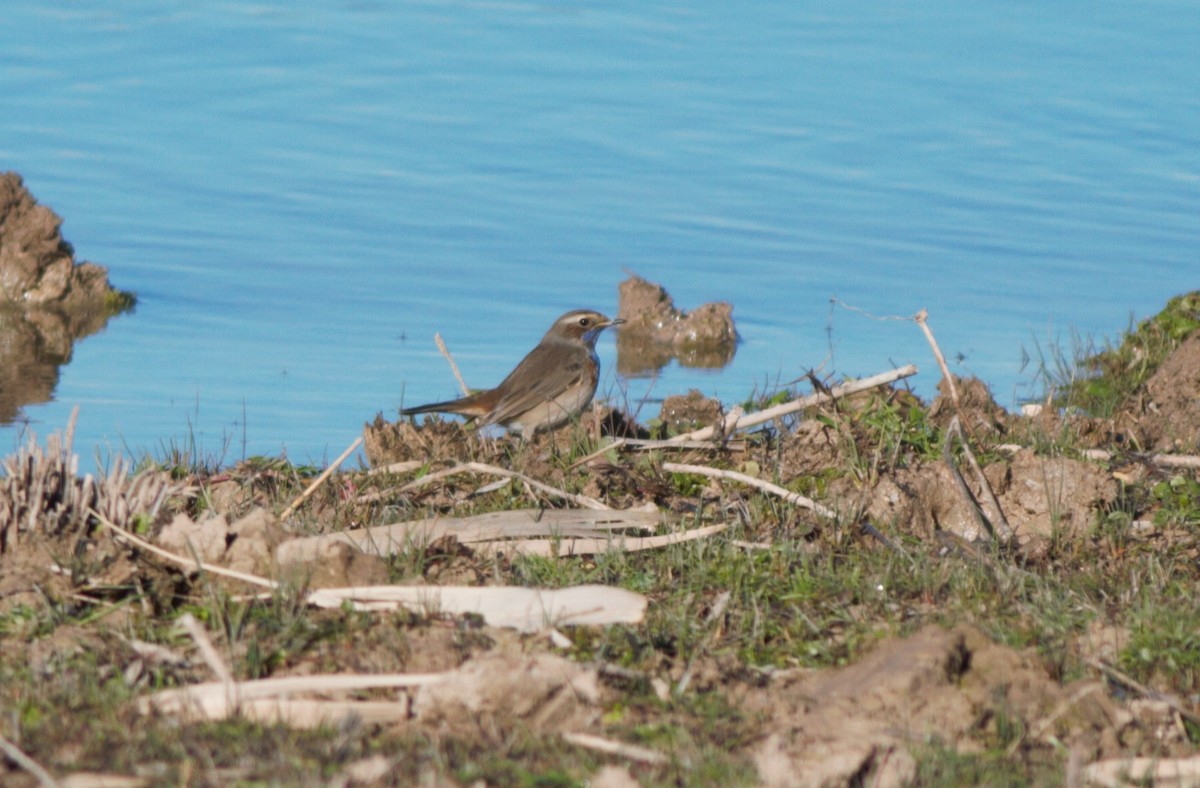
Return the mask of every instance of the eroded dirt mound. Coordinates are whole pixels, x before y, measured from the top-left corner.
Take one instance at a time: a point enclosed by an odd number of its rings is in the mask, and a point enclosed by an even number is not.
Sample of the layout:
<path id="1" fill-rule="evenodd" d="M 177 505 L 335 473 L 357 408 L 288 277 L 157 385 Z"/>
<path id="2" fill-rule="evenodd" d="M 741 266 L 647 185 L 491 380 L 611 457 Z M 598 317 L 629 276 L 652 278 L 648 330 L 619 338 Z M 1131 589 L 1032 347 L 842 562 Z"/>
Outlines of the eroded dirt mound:
<path id="1" fill-rule="evenodd" d="M 1195 453 L 1200 450 L 1200 333 L 1192 333 L 1161 365 L 1130 403 L 1123 408 L 1119 418 L 1123 423 L 1128 424 L 1138 446 L 1152 450 L 1183 453 Z"/>
<path id="2" fill-rule="evenodd" d="M 16 173 L 0 173 L 0 424 L 14 420 L 21 405 L 49 400 L 58 379 L 58 367 L 70 360 L 74 341 L 100 330 L 111 316 L 132 307 L 133 295 L 111 289 L 105 268 L 88 262 L 75 264 L 73 248 L 60 235 L 61 218 L 48 207 L 37 203 Z"/>
<path id="3" fill-rule="evenodd" d="M 626 321 L 617 334 L 618 369 L 623 375 L 634 376 L 647 374 L 666 365 L 674 357 L 684 366 L 714 368 L 728 364 L 736 353 L 737 335 L 732 316 L 732 305 L 726 302 L 704 304 L 690 313 L 677 309 L 665 288 L 634 275 L 619 284 L 619 304 L 618 317 Z"/>
<path id="4" fill-rule="evenodd" d="M 754 750 L 754 759 L 764 783 L 771 786 L 810 785 L 908 786 L 916 778 L 916 762 L 911 752 L 914 743 L 934 740 L 964 751 L 982 750 L 998 738 L 997 725 L 1021 724 L 1031 740 L 1066 741 L 1096 753 L 1115 740 L 1115 722 L 1123 719 L 1098 683 L 1096 692 L 1080 693 L 1077 686 L 1064 687 L 1047 675 L 1037 659 L 995 643 L 969 625 L 949 631 L 929 625 L 911 637 L 886 641 L 857 663 L 841 670 L 812 673 L 795 680 L 775 680 L 768 689 L 752 693 L 744 705 L 769 716 L 768 735 Z M 1083 696 L 1063 713 L 1065 699 Z"/>

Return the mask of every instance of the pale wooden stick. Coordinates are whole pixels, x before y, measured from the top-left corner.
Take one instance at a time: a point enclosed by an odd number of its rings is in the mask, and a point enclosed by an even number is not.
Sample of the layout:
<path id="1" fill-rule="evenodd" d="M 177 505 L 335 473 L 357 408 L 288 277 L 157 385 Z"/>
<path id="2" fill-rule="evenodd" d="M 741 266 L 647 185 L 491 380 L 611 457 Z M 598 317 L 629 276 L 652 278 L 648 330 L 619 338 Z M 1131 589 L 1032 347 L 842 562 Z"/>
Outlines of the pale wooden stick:
<path id="1" fill-rule="evenodd" d="M 108 521 L 104 516 L 89 508 L 89 513 L 96 518 L 100 525 L 115 532 L 121 538 L 147 551 L 187 568 L 228 577 L 262 587 L 274 589 L 280 585 L 268 579 L 215 565 L 203 564 L 199 561 L 172 553 L 153 544 Z"/>
<path id="2" fill-rule="evenodd" d="M 199 623 L 191 613 L 186 613 L 178 619 L 180 625 L 194 641 L 203 659 L 219 680 L 230 688 L 236 683 L 228 667 L 218 653 L 203 627 Z"/>
<path id="3" fill-rule="evenodd" d="M 793 400 L 771 408 L 742 416 L 724 430 L 726 435 L 736 430 L 745 429 L 818 404 L 830 400 L 849 395 L 890 383 L 917 374 L 917 367 L 912 364 L 833 388 L 826 392 L 820 392 Z M 680 443 L 699 440 L 711 439 L 717 432 L 713 427 L 708 427 L 670 438 L 667 443 Z"/>
<path id="4" fill-rule="evenodd" d="M 1191 455 L 1165 454 L 1152 454 L 1150 455 L 1130 455 L 1135 459 L 1139 459 L 1153 464 L 1167 467 L 1190 468 L 1200 468 L 1200 457 Z M 1087 459 L 1101 461 L 1107 461 L 1113 459 L 1113 453 L 1103 450 L 1094 449 L 1082 451 L 1082 455 Z"/>
<path id="5" fill-rule="evenodd" d="M 627 444 L 627 439 L 623 438 L 619 438 L 610 444 L 603 446 L 594 452 L 578 460 L 570 465 L 567 469 L 569 471 L 587 463 L 597 457 L 601 456 L 611 450 L 618 450 Z"/>
<path id="6" fill-rule="evenodd" d="M 366 473 L 367 476 L 371 476 L 387 474 L 393 474 L 397 475 L 410 472 L 418 469 L 427 464 L 423 461 L 417 460 L 409 460 L 400 462 L 392 463 L 388 465 L 369 469 Z"/>
<path id="7" fill-rule="evenodd" d="M 435 343 L 441 353 L 447 361 L 451 368 L 453 374 L 457 381 L 464 396 L 469 396 L 471 392 L 441 336 L 440 333 L 435 333 L 434 337 Z"/>
<path id="8" fill-rule="evenodd" d="M 957 481 L 961 492 L 980 519 L 981 524 L 989 531 L 989 535 L 993 538 L 999 537 L 1002 541 L 1009 541 L 1015 535 L 983 471 L 970 447 L 957 413 L 951 420 L 944 437 L 943 458 Z M 991 522 L 978 506 L 952 460 L 950 440 L 955 434 L 958 438 L 968 462 L 974 473 L 984 495 L 997 517 L 996 525 L 999 533 L 992 533 L 993 527 Z"/>
<path id="9" fill-rule="evenodd" d="M 923 308 L 914 316 L 914 320 L 922 331 L 930 345 L 935 358 L 947 383 L 950 395 L 956 409 L 960 407 L 960 403 L 954 378 L 949 371 L 945 358 L 927 323 L 927 310 Z"/>
<path id="10" fill-rule="evenodd" d="M 459 463 L 450 468 L 417 479 L 401 487 L 397 492 L 404 492 L 421 487 L 443 478 L 461 473 L 471 472 L 489 474 L 518 479 L 539 491 L 573 502 L 582 507 L 597 510 L 607 510 L 611 508 L 601 502 L 587 496 L 572 493 L 541 483 L 521 473 L 500 467 L 478 462 Z"/>
<path id="11" fill-rule="evenodd" d="M 675 697 L 681 697 L 686 691 L 692 678 L 697 658 L 702 650 L 706 649 L 708 644 L 716 630 L 716 622 L 724 614 L 731 596 L 731 592 L 727 590 L 718 594 L 705 620 L 705 625 L 708 629 L 701 640 L 693 650 L 692 655 L 684 672 L 676 686 L 674 692 Z"/>
<path id="12" fill-rule="evenodd" d="M 619 756 L 635 761 L 648 764 L 661 764 L 667 762 L 667 757 L 659 752 L 640 746 L 618 742 L 591 734 L 579 733 L 562 733 L 562 738 L 571 744 L 607 754 Z"/>
<path id="13" fill-rule="evenodd" d="M 4 736 L 0 734 L 0 751 L 18 766 L 33 775 L 44 788 L 58 788 L 61 784 L 40 765 L 21 750 Z"/>
<path id="14" fill-rule="evenodd" d="M 478 553 L 488 550 L 552 557 L 579 555 L 593 555 L 616 550 L 635 552 L 659 548 L 707 537 L 723 531 L 730 527 L 727 522 L 659 536 L 638 537 L 612 536 L 606 539 L 580 537 L 555 540 L 535 539 L 485 542 L 474 548 Z"/>
<path id="15" fill-rule="evenodd" d="M 296 510 L 349 456 L 363 442 L 363 438 L 360 436 L 327 468 L 283 511 L 279 517 L 280 522 L 286 521 Z"/>
<path id="16" fill-rule="evenodd" d="M 662 463 L 662 470 L 674 473 L 689 473 L 739 482 L 780 497 L 789 502 L 808 509 L 821 516 L 832 520 L 837 518 L 836 512 L 804 496 L 767 481 L 734 471 L 717 469 L 704 466 L 673 463 Z"/>
<path id="17" fill-rule="evenodd" d="M 661 449 L 689 449 L 712 450 L 714 446 L 713 442 L 700 440 L 680 441 L 673 439 L 652 440 L 648 439 L 621 439 L 620 443 L 622 447 L 627 446 L 633 450 L 644 451 L 649 451 Z M 746 441 L 738 439 L 724 442 L 724 447 L 736 450 L 743 448 Z"/>

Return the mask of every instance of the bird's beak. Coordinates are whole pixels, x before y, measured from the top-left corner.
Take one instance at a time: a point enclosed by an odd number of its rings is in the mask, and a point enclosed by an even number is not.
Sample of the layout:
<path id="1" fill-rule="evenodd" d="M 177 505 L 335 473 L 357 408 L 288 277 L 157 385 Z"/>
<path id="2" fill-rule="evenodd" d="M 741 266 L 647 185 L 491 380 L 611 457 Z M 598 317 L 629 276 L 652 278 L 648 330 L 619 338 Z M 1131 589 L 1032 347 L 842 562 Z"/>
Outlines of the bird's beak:
<path id="1" fill-rule="evenodd" d="M 610 327 L 625 323 L 625 319 L 619 318 L 609 320 L 604 327 Z"/>

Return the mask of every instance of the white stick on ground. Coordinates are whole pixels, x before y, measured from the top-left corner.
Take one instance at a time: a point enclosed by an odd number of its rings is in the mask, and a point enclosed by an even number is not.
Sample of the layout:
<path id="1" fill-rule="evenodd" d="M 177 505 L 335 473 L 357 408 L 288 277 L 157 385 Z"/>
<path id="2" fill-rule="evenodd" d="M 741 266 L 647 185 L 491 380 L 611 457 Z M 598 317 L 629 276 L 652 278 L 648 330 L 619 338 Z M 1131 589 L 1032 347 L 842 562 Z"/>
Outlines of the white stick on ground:
<path id="1" fill-rule="evenodd" d="M 580 733 L 562 733 L 562 738 L 568 742 L 581 747 L 647 764 L 661 764 L 667 762 L 667 757 L 661 753 L 644 747 L 615 741 L 590 734 Z"/>
<path id="2" fill-rule="evenodd" d="M 912 364 L 832 388 L 827 392 L 821 392 L 810 395 L 761 411 L 741 416 L 733 425 L 723 425 L 724 433 L 727 434 L 773 420 L 778 417 L 799 411 L 826 401 L 849 395 L 880 386 L 917 374 L 918 368 Z M 718 432 L 711 426 L 671 438 L 667 442 L 674 443 L 711 439 Z"/>
<path id="3" fill-rule="evenodd" d="M 298 508 L 341 464 L 364 441 L 361 435 L 323 472 L 283 511 L 279 517 L 280 522 L 286 521 Z"/>
<path id="4" fill-rule="evenodd" d="M 801 507 L 806 508 L 827 519 L 836 519 L 836 512 L 804 496 L 772 483 L 734 471 L 717 469 L 705 466 L 671 463 L 662 463 L 662 470 L 674 473 L 688 473 L 707 476 L 713 478 L 726 479 L 748 485 L 782 498 Z"/>
<path id="5" fill-rule="evenodd" d="M 453 374 L 457 381 L 464 396 L 469 396 L 471 392 L 454 360 L 440 334 L 435 332 L 434 340 L 439 350 L 450 366 Z"/>

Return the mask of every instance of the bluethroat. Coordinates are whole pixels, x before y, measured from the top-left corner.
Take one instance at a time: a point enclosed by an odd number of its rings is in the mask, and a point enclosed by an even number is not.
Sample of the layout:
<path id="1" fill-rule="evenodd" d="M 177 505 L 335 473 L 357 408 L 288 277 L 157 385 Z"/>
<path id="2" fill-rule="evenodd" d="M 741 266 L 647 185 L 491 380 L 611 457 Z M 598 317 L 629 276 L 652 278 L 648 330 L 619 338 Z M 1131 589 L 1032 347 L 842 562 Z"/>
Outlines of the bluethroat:
<path id="1" fill-rule="evenodd" d="M 593 399 L 599 379 L 599 362 L 595 352 L 595 343 L 603 329 L 622 323 L 623 319 L 612 319 L 594 310 L 581 309 L 568 312 L 555 321 L 539 343 L 497 387 L 458 399 L 402 409 L 401 416 L 432 412 L 454 413 L 477 420 L 480 426 L 499 424 L 522 436 L 557 427 L 578 416 Z"/>

